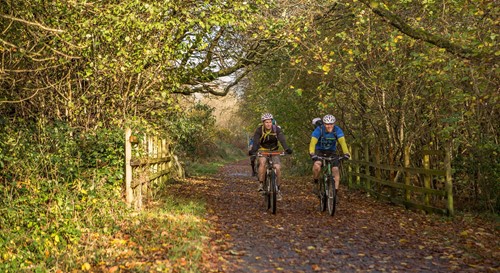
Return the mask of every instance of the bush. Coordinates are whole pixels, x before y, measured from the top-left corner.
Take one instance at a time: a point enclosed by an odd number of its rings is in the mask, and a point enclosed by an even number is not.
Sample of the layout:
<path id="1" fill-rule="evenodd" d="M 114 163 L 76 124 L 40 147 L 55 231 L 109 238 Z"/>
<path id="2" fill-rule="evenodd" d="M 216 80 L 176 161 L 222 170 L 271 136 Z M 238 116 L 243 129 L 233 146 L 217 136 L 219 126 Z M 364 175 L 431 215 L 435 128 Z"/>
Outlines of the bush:
<path id="1" fill-rule="evenodd" d="M 453 163 L 455 169 L 454 180 L 454 194 L 457 201 L 457 206 L 464 210 L 471 210 L 488 211 L 496 213 L 500 213 L 500 183 L 497 182 L 500 181 L 500 145 L 493 142 L 488 142 L 478 145 L 475 149 L 471 149 L 468 153 L 463 153 L 457 156 Z"/>
<path id="2" fill-rule="evenodd" d="M 85 256 L 78 247 L 81 238 L 89 229 L 97 231 L 107 230 L 112 231 L 120 214 L 115 211 L 125 211 L 124 202 L 115 202 L 122 199 L 121 187 L 123 180 L 123 132 L 103 129 L 84 136 L 80 135 L 65 123 L 54 123 L 42 124 L 23 122 L 15 125 L 7 126 L 0 134 L 0 167 L 5 175 L 0 178 L 0 228 L 0 272 L 16 272 L 20 269 L 36 272 L 48 268 L 72 268 L 77 256 Z"/>

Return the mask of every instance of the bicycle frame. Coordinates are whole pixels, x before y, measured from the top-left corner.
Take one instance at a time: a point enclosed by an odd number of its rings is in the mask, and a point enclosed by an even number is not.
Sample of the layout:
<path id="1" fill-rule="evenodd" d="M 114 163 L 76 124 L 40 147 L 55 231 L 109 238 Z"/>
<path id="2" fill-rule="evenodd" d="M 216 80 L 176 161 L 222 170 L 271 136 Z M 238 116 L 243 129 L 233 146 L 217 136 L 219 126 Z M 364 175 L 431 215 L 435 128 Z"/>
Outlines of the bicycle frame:
<path id="1" fill-rule="evenodd" d="M 257 157 L 266 157 L 266 170 L 264 182 L 264 200 L 266 209 L 271 209 L 272 214 L 276 214 L 276 202 L 279 185 L 278 186 L 277 179 L 276 170 L 273 163 L 272 158 L 274 156 L 282 156 L 286 154 L 281 151 L 261 151 L 257 153 Z"/>
<path id="2" fill-rule="evenodd" d="M 327 204 L 328 206 L 329 215 L 333 216 L 335 212 L 337 198 L 336 193 L 335 180 L 332 174 L 332 162 L 340 161 L 347 158 L 343 156 L 318 156 L 322 163 L 320 180 L 318 184 L 319 189 L 320 207 L 320 211 L 325 211 Z"/>

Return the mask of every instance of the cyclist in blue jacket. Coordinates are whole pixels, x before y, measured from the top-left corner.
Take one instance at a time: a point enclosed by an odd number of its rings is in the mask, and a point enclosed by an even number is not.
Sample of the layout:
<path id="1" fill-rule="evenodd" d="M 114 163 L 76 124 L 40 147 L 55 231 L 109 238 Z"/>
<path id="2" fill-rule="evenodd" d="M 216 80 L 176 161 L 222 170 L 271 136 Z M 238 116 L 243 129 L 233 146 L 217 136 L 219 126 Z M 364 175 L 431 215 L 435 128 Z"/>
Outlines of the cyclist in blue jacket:
<path id="1" fill-rule="evenodd" d="M 336 119 L 333 115 L 328 115 L 323 116 L 322 123 L 317 119 L 319 118 L 313 119 L 312 123 L 316 126 L 312 133 L 309 148 L 309 153 L 313 162 L 313 166 L 312 170 L 313 174 L 313 183 L 318 183 L 319 176 L 322 164 L 322 162 L 318 159 L 318 155 L 323 156 L 333 156 L 336 152 L 336 142 L 340 143 L 342 151 L 345 157 L 350 158 L 349 152 L 342 129 L 339 126 L 335 125 Z M 338 190 L 340 177 L 339 168 L 338 169 L 339 164 L 337 161 L 332 168 L 332 173 L 334 177 L 336 190 Z"/>

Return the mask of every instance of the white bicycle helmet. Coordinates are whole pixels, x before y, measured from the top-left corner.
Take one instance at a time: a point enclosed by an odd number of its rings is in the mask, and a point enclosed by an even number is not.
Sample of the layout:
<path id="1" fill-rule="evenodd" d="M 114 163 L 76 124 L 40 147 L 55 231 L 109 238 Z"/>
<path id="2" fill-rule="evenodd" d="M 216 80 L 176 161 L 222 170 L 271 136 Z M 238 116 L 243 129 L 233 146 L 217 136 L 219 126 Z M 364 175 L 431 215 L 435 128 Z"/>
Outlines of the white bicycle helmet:
<path id="1" fill-rule="evenodd" d="M 334 124 L 336 120 L 336 118 L 332 115 L 325 115 L 323 118 L 323 123 L 328 124 Z"/>
<path id="2" fill-rule="evenodd" d="M 315 118 L 312 120 L 312 125 L 316 125 L 319 120 L 320 122 L 321 118 L 317 118 L 319 117 Z"/>
<path id="3" fill-rule="evenodd" d="M 272 120 L 273 118 L 272 114 L 268 113 L 266 113 L 262 115 L 261 120 L 262 121 L 268 120 Z"/>

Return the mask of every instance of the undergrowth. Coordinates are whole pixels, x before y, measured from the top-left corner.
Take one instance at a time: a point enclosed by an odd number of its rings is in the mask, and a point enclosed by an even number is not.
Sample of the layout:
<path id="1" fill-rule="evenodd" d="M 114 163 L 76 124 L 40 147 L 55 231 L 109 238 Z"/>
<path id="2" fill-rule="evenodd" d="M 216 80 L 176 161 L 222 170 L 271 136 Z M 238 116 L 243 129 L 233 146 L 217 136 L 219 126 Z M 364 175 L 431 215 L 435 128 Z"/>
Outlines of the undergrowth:
<path id="1" fill-rule="evenodd" d="M 201 175 L 214 174 L 218 172 L 219 168 L 223 166 L 227 163 L 233 162 L 244 159 L 248 157 L 245 153 L 243 149 L 241 149 L 241 137 L 236 135 L 232 135 L 228 132 L 224 131 L 219 131 L 216 139 L 213 143 L 212 148 L 202 157 L 190 157 L 186 163 L 186 172 L 188 176 L 196 176 Z"/>
<path id="2" fill-rule="evenodd" d="M 123 196 L 123 132 L 119 130 L 98 129 L 90 133 L 83 133 L 68 127 L 65 123 L 42 124 L 23 122 L 15 126 L 5 127 L 0 133 L 0 242 L 0 272 L 50 272 L 97 271 L 112 272 L 118 270 L 159 270 L 164 269 L 191 272 L 199 269 L 202 249 L 199 243 L 205 228 L 200 216 L 203 211 L 203 204 L 179 200 L 169 197 L 162 198 L 160 205 L 140 213 L 126 207 Z M 141 257 L 146 253 L 164 255 L 157 261 L 142 261 Z"/>

